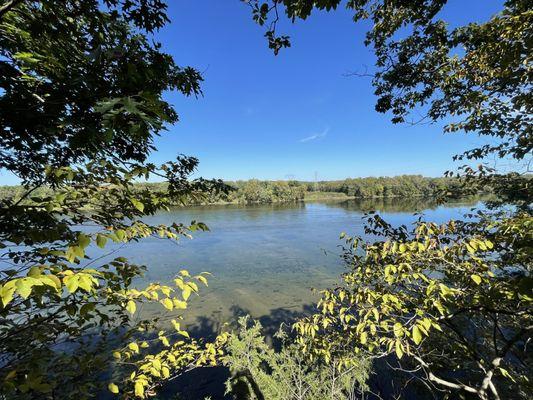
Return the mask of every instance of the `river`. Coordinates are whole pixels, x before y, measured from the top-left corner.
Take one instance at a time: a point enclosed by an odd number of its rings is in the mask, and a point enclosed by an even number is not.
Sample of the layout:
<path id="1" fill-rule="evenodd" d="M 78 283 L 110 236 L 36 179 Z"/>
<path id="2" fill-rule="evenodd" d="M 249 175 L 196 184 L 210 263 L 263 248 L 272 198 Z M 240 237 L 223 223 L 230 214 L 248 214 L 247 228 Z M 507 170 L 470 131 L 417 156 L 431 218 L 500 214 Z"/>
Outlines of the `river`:
<path id="1" fill-rule="evenodd" d="M 202 288 L 199 298 L 192 298 L 189 309 L 185 313 L 185 322 L 196 336 L 206 336 L 218 330 L 222 323 L 233 320 L 235 316 L 247 314 L 260 319 L 266 328 L 276 329 L 280 322 L 287 321 L 310 309 L 317 296 L 312 289 L 321 289 L 335 284 L 344 269 L 340 259 L 339 234 L 363 235 L 363 216 L 366 211 L 375 210 L 393 225 L 412 224 L 417 217 L 412 214 L 421 211 L 427 220 L 443 222 L 449 219 L 460 219 L 465 212 L 477 205 L 476 201 L 457 202 L 441 206 L 424 199 L 359 200 L 246 206 L 232 205 L 178 208 L 149 217 L 146 222 L 153 224 L 187 223 L 193 220 L 202 221 L 209 226 L 210 232 L 195 232 L 193 240 L 184 238 L 177 243 L 156 238 L 150 238 L 124 246 L 118 253 L 134 262 L 146 265 L 148 269 L 145 277 L 135 283 L 140 287 L 149 282 L 170 283 L 179 270 L 186 269 L 195 274 L 204 271 L 210 271 L 209 288 Z M 158 307 L 149 307 L 142 312 L 151 316 L 172 317 Z"/>

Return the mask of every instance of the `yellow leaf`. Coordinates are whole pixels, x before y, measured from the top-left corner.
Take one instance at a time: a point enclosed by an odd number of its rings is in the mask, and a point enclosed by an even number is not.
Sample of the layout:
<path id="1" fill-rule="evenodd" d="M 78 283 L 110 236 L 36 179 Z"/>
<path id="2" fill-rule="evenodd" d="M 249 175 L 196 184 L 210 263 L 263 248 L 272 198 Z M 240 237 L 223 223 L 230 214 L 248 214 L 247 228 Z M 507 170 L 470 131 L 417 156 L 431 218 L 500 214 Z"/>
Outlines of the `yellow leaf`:
<path id="1" fill-rule="evenodd" d="M 181 301 L 177 299 L 173 299 L 173 304 L 176 309 L 186 309 L 187 307 L 187 302 L 185 301 Z"/>
<path id="2" fill-rule="evenodd" d="M 395 347 L 396 354 L 399 359 L 401 359 L 403 355 L 403 347 L 400 340 L 396 340 Z"/>
<path id="3" fill-rule="evenodd" d="M 130 300 L 127 302 L 126 309 L 130 314 L 134 314 L 136 310 L 136 303 L 134 301 Z"/>
<path id="4" fill-rule="evenodd" d="M 0 297 L 2 301 L 2 303 L 4 307 L 6 306 L 12 301 L 15 290 L 15 286 L 13 286 L 9 287 L 6 285 L 0 288 Z"/>
<path id="5" fill-rule="evenodd" d="M 360 343 L 364 345 L 367 343 L 367 339 L 368 335 L 366 331 L 364 332 L 362 332 L 360 336 Z"/>
<path id="6" fill-rule="evenodd" d="M 139 351 L 139 345 L 138 347 L 137 343 L 133 342 L 128 344 L 128 348 L 136 353 L 140 352 Z"/>
<path id="7" fill-rule="evenodd" d="M 66 276 L 63 280 L 64 283 L 70 293 L 74 293 L 78 288 L 79 284 L 79 277 L 76 275 L 69 275 L 71 276 Z"/>
<path id="8" fill-rule="evenodd" d="M 208 282 L 207 280 L 204 276 L 200 275 L 197 278 L 199 281 L 203 283 L 206 287 L 208 286 Z"/>
<path id="9" fill-rule="evenodd" d="M 471 278 L 478 286 L 481 283 L 482 279 L 479 275 L 473 274 L 472 273 Z"/>
<path id="10" fill-rule="evenodd" d="M 109 391 L 112 393 L 117 394 L 119 393 L 119 389 L 117 385 L 113 383 L 110 383 L 108 386 Z"/>
<path id="11" fill-rule="evenodd" d="M 93 282 L 92 281 L 88 276 L 82 275 L 81 275 L 78 280 L 78 286 L 88 292 L 90 292 L 91 291 Z"/>
<path id="12" fill-rule="evenodd" d="M 422 335 L 418 326 L 414 325 L 412 329 L 412 336 L 413 340 L 417 345 L 421 342 L 422 338 Z"/>
<path id="13" fill-rule="evenodd" d="M 169 310 L 173 310 L 173 305 L 174 307 L 172 300 L 170 298 L 166 298 L 162 300 L 161 299 L 161 304 L 163 304 L 163 306 Z"/>
<path id="14" fill-rule="evenodd" d="M 25 278 L 23 278 L 16 281 L 16 289 L 18 294 L 25 299 L 27 299 L 31 293 L 32 289 L 32 285 L 31 281 L 30 281 Z"/>
<path id="15" fill-rule="evenodd" d="M 394 324 L 393 329 L 394 335 L 397 337 L 401 337 L 403 333 L 403 328 L 401 323 L 398 322 Z"/>
<path id="16" fill-rule="evenodd" d="M 137 397 L 144 398 L 144 387 L 141 381 L 136 381 L 135 384 L 134 388 L 135 394 Z"/>
<path id="17" fill-rule="evenodd" d="M 179 331 L 180 329 L 180 323 L 173 319 L 172 321 L 171 319 L 171 322 L 173 325 L 175 329 L 175 330 Z"/>
<path id="18" fill-rule="evenodd" d="M 188 300 L 188 299 L 190 296 L 191 292 L 191 288 L 189 286 L 185 286 L 183 289 L 182 294 L 184 300 Z"/>

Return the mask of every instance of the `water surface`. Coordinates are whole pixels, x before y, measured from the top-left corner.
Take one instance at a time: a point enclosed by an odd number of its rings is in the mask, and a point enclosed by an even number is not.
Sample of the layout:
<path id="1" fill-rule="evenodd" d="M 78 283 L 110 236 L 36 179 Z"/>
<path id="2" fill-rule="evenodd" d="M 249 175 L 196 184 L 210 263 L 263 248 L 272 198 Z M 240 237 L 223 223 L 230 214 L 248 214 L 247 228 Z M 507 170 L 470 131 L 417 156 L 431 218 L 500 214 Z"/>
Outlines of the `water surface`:
<path id="1" fill-rule="evenodd" d="M 151 238 L 125 246 L 119 254 L 148 267 L 147 275 L 137 285 L 152 282 L 170 283 L 178 271 L 185 268 L 194 274 L 204 271 L 212 273 L 208 288 L 203 289 L 200 297 L 193 299 L 185 318 L 188 324 L 205 325 L 200 329 L 214 329 L 238 315 L 246 313 L 274 325 L 302 312 L 317 299 L 312 290 L 328 287 L 337 282 L 344 268 L 339 258 L 340 232 L 363 236 L 362 217 L 365 211 L 376 210 L 393 225 L 412 224 L 417 217 L 413 213 L 422 211 L 426 219 L 439 222 L 459 218 L 477 203 L 471 201 L 440 206 L 423 199 L 395 199 L 390 200 L 317 202 L 276 205 L 243 206 L 235 205 L 179 208 L 150 217 L 147 221 L 152 224 L 188 223 L 193 220 L 202 221 L 209 226 L 210 232 L 196 232 L 193 240 L 183 239 L 177 244 L 167 240 Z M 144 312 L 159 314 L 156 308 Z"/>

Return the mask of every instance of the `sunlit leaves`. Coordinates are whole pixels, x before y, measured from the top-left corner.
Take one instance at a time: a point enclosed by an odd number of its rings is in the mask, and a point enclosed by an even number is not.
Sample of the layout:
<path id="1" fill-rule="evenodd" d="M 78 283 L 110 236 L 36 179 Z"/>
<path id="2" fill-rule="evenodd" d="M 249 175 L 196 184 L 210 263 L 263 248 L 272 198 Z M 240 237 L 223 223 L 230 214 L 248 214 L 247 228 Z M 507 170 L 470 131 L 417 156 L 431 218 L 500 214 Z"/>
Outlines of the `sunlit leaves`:
<path id="1" fill-rule="evenodd" d="M 137 343 L 133 342 L 128 344 L 128 348 L 134 352 L 134 353 L 138 353 L 139 351 L 139 347 Z"/>
<path id="2" fill-rule="evenodd" d="M 168 298 L 164 298 L 161 302 L 165 308 L 171 311 L 174 307 L 172 300 L 173 299 Z"/>
<path id="3" fill-rule="evenodd" d="M 482 280 L 482 279 L 479 275 L 475 274 L 473 274 L 470 276 L 473 281 L 478 285 L 481 284 Z"/>
<path id="4" fill-rule="evenodd" d="M 445 224 L 418 222 L 411 235 L 404 235 L 377 219 L 377 230 L 389 230 L 387 241 L 367 242 L 344 235 L 344 258 L 350 265 L 349 271 L 343 276 L 344 284 L 336 288 L 322 291 L 316 314 L 298 321 L 293 326 L 299 336 L 298 343 L 309 343 L 307 349 L 317 356 L 330 361 L 335 348 L 353 346 L 355 353 L 379 357 L 389 353 L 404 361 L 406 357 L 432 357 L 432 348 L 426 344 L 443 341 L 447 350 L 453 351 L 451 358 L 461 354 L 461 362 L 467 363 L 468 346 L 463 345 L 467 334 L 460 331 L 470 328 L 463 318 L 467 315 L 481 325 L 490 324 L 495 315 L 485 316 L 485 310 L 502 310 L 506 321 L 529 319 L 524 312 L 532 300 L 517 295 L 517 285 L 523 280 L 512 278 L 518 265 L 510 266 L 500 261 L 494 251 L 494 239 L 488 239 L 482 234 L 501 237 L 501 242 L 509 240 L 515 241 L 526 235 L 525 231 L 510 233 L 508 226 L 501 228 L 490 221 L 485 232 L 479 224 L 475 235 L 470 235 L 470 228 L 461 231 L 459 223 L 451 221 Z M 479 333 L 486 336 L 487 343 L 482 351 L 487 352 L 494 341 L 492 329 Z M 496 335 L 500 347 L 507 337 Z M 457 340 L 450 340 L 454 335 L 466 335 Z M 497 349 L 492 349 L 492 355 L 497 356 Z"/>
<path id="5" fill-rule="evenodd" d="M 414 342 L 414 343 L 418 345 L 422 340 L 422 334 L 420 329 L 417 325 L 413 325 L 412 330 L 412 338 Z"/>
<path id="6" fill-rule="evenodd" d="M 120 393 L 119 392 L 119 389 L 117 385 L 113 383 L 111 383 L 108 385 L 108 389 L 111 393 L 116 394 Z"/>
<path id="7" fill-rule="evenodd" d="M 126 309 L 130 314 L 134 314 L 136 311 L 136 305 L 134 301 L 132 300 L 130 300 L 127 302 Z"/>

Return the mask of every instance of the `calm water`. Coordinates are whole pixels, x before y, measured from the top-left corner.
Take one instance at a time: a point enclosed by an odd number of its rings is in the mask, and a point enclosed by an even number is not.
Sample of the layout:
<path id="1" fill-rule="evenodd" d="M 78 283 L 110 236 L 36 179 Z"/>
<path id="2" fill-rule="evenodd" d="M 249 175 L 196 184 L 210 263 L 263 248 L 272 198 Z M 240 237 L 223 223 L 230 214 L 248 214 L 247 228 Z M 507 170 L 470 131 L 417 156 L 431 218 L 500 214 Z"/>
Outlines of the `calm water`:
<path id="1" fill-rule="evenodd" d="M 477 203 L 465 202 L 438 206 L 422 200 L 402 200 L 391 201 L 356 201 L 318 202 L 282 205 L 241 206 L 235 205 L 180 208 L 151 217 L 146 221 L 153 224 L 179 222 L 202 221 L 210 227 L 210 232 L 196 232 L 193 240 L 183 239 L 178 244 L 165 240 L 150 238 L 137 243 L 130 244 L 121 249 L 120 254 L 135 262 L 148 266 L 148 272 L 140 285 L 149 282 L 169 282 L 180 269 L 187 268 L 192 274 L 204 271 L 212 272 L 208 288 L 203 289 L 199 298 L 194 298 L 186 315 L 186 322 L 197 327 L 202 335 L 201 329 L 217 329 L 219 324 L 232 319 L 236 315 L 248 313 L 266 323 L 276 324 L 302 312 L 317 299 L 311 288 L 323 288 L 334 284 L 343 270 L 339 257 L 339 234 L 344 231 L 350 234 L 362 235 L 362 216 L 365 211 L 377 210 L 393 225 L 410 224 L 417 218 L 412 213 L 422 211 L 428 220 L 443 221 L 453 218 L 459 218 Z M 145 313 L 158 314 L 158 309 L 146 309 Z"/>

